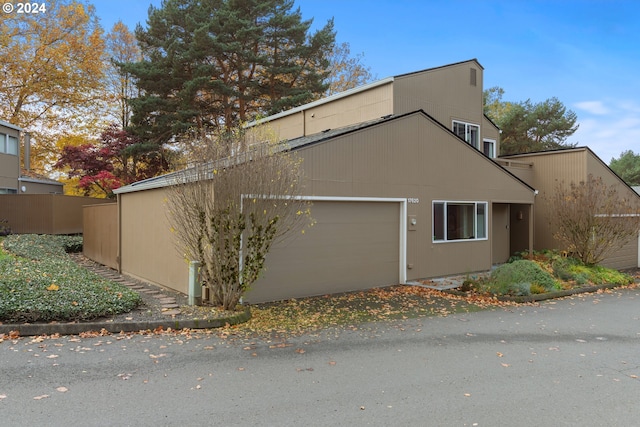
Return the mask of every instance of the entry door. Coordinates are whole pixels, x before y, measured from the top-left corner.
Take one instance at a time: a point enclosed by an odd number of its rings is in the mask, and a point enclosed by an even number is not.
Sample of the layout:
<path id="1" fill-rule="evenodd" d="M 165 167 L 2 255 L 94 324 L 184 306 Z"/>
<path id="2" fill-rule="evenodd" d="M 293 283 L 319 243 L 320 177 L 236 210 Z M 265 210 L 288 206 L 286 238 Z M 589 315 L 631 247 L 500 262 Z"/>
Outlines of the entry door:
<path id="1" fill-rule="evenodd" d="M 510 225 L 509 204 L 495 203 L 492 206 L 492 229 L 491 233 L 492 243 L 492 264 L 498 264 L 506 262 L 510 255 Z"/>

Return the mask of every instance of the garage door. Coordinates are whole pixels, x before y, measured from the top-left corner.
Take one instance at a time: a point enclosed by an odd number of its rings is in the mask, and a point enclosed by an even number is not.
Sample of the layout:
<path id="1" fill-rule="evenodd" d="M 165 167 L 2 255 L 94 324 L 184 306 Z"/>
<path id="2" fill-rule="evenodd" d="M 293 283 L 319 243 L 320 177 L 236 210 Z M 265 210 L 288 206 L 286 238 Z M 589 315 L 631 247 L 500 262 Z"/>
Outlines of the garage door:
<path id="1" fill-rule="evenodd" d="M 398 283 L 400 238 L 399 234 L 400 204 L 396 202 L 315 201 L 311 209 L 312 216 L 316 221 L 314 226 L 306 230 L 304 234 L 299 233 L 272 247 L 267 257 L 265 272 L 245 298 L 249 302 L 261 302 L 366 289 Z"/>

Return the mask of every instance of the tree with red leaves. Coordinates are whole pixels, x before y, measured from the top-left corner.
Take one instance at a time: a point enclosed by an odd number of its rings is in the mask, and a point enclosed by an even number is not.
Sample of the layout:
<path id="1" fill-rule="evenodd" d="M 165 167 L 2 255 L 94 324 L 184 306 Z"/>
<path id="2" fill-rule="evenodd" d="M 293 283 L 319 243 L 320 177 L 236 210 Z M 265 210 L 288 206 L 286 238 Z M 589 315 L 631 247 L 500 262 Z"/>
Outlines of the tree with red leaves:
<path id="1" fill-rule="evenodd" d="M 146 144 L 117 125 L 112 123 L 101 135 L 98 143 L 64 147 L 60 159 L 54 166 L 59 169 L 68 169 L 68 178 L 80 177 L 79 186 L 88 195 L 92 189 L 98 189 L 107 197 L 113 197 L 113 190 L 130 183 L 155 176 L 167 170 L 168 166 L 163 149 L 155 144 Z"/>

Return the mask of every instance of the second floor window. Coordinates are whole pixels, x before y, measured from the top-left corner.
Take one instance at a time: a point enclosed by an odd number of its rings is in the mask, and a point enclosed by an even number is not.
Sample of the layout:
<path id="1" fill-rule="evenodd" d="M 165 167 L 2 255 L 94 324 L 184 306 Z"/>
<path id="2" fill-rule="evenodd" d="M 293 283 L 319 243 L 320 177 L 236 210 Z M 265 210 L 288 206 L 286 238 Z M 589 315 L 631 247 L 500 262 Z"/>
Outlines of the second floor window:
<path id="1" fill-rule="evenodd" d="M 484 148 L 483 150 L 484 154 L 491 158 L 495 158 L 495 140 L 485 139 L 484 138 L 483 143 Z"/>
<path id="2" fill-rule="evenodd" d="M 4 134 L 0 134 L 0 153 L 14 155 L 18 155 L 18 138 Z"/>
<path id="3" fill-rule="evenodd" d="M 474 124 L 457 121 L 453 121 L 453 132 L 472 146 L 477 149 L 479 149 L 479 142 L 480 130 L 479 126 Z"/>

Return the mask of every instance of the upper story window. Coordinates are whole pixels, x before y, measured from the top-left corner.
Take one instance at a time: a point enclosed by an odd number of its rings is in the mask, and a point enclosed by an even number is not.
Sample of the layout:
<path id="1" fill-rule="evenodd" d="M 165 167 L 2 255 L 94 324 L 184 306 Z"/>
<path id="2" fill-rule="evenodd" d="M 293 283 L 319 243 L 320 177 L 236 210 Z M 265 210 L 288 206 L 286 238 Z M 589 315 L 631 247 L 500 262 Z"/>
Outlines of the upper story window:
<path id="1" fill-rule="evenodd" d="M 1 188 L 0 189 L 0 194 L 17 194 L 17 189 Z"/>
<path id="2" fill-rule="evenodd" d="M 488 139 L 484 139 L 483 142 L 483 150 L 484 154 L 491 158 L 495 158 L 495 149 L 496 141 L 494 140 Z"/>
<path id="3" fill-rule="evenodd" d="M 453 132 L 472 146 L 477 149 L 480 149 L 479 142 L 480 133 L 480 129 L 479 125 L 457 121 L 453 120 Z"/>
<path id="4" fill-rule="evenodd" d="M 0 153 L 5 154 L 18 155 L 18 137 L 11 136 L 4 134 L 0 134 Z"/>

